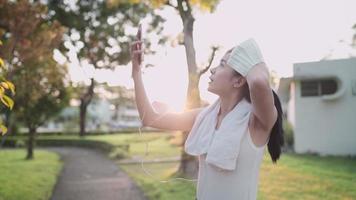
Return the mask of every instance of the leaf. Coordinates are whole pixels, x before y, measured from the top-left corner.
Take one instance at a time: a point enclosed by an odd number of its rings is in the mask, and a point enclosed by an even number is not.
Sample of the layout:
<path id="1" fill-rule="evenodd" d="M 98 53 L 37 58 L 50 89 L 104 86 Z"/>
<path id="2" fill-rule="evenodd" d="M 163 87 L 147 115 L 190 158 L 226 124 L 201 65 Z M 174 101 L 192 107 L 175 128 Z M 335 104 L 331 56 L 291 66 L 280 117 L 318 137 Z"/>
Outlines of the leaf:
<path id="1" fill-rule="evenodd" d="M 4 67 L 4 62 L 0 57 L 0 67 Z"/>
<path id="2" fill-rule="evenodd" d="M 0 86 L 0 96 L 1 98 L 4 94 L 5 90 L 4 88 Z"/>
<path id="3" fill-rule="evenodd" d="M 6 81 L 7 84 L 13 95 L 15 94 L 15 87 L 13 83 L 9 81 Z"/>
<path id="4" fill-rule="evenodd" d="M 0 39 L 0 46 L 3 45 L 2 41 Z"/>
<path id="5" fill-rule="evenodd" d="M 3 95 L 1 98 L 1 100 L 6 106 L 10 108 L 10 110 L 12 110 L 14 103 L 12 99 L 6 95 Z"/>
<path id="6" fill-rule="evenodd" d="M 0 99 L 3 104 L 8 107 L 9 107 L 9 106 L 8 102 L 5 101 L 2 95 L 0 98 Z M 4 94 L 4 96 L 5 96 L 5 95 Z"/>
<path id="7" fill-rule="evenodd" d="M 3 126 L 5 125 L 0 124 L 1 136 L 2 134 L 2 136 L 6 134 L 8 130 L 7 127 Z"/>
<path id="8" fill-rule="evenodd" d="M 7 83 L 5 82 L 7 81 L 3 82 L 0 83 L 3 88 L 8 89 L 9 89 L 9 87 Z"/>
<path id="9" fill-rule="evenodd" d="M 8 102 L 10 110 L 12 110 L 14 105 L 14 102 L 11 98 L 6 95 L 4 95 L 3 98 L 6 99 L 7 103 Z"/>

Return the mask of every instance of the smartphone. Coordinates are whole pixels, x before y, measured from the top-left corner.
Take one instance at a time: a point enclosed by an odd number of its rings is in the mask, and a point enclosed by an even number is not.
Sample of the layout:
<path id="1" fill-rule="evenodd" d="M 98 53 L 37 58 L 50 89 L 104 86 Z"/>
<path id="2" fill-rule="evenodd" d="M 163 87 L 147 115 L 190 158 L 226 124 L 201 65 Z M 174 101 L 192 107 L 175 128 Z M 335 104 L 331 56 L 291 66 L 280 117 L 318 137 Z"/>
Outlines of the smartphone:
<path id="1" fill-rule="evenodd" d="M 137 40 L 141 41 L 142 39 L 142 26 L 143 25 L 139 24 L 138 31 L 136 36 Z M 139 63 L 141 63 L 142 59 L 142 57 L 139 58 Z M 139 48 L 141 49 L 142 46 L 140 44 Z"/>
<path id="2" fill-rule="evenodd" d="M 143 25 L 139 24 L 137 35 L 136 38 L 137 36 L 137 40 L 141 40 L 142 38 L 142 26 Z"/>

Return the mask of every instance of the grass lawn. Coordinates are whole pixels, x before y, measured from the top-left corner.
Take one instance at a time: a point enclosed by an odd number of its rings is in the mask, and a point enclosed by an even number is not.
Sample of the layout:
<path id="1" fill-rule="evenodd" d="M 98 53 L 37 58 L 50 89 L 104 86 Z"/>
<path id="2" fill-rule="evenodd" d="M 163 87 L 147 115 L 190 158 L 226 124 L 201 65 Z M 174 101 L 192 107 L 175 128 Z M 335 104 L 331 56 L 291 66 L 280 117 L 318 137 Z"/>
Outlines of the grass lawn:
<path id="1" fill-rule="evenodd" d="M 144 164 L 144 168 L 150 175 L 145 174 L 143 170 L 141 165 L 131 164 L 120 165 L 120 168 L 127 172 L 137 183 L 144 191 L 146 196 L 151 200 L 194 200 L 195 194 L 195 183 L 193 182 L 178 180 L 169 180 L 169 182 L 159 182 L 168 180 L 177 169 L 180 163 L 171 162 L 173 163 L 162 163 L 148 164 Z"/>
<path id="2" fill-rule="evenodd" d="M 268 154 L 266 154 L 261 168 L 259 194 L 259 199 L 265 200 L 298 199 L 306 199 L 315 200 L 319 199 L 328 200 L 340 199 L 347 200 L 356 199 L 356 159 L 336 157 L 322 157 L 310 155 L 284 154 L 281 158 L 280 162 L 276 165 L 272 165 Z"/>
<path id="3" fill-rule="evenodd" d="M 34 153 L 35 159 L 30 161 L 25 160 L 26 152 L 24 149 L 16 150 L 2 150 L 0 152 L 0 200 L 47 200 L 51 197 L 52 191 L 57 179 L 57 176 L 60 172 L 62 165 L 57 154 L 45 151 L 36 150 Z"/>

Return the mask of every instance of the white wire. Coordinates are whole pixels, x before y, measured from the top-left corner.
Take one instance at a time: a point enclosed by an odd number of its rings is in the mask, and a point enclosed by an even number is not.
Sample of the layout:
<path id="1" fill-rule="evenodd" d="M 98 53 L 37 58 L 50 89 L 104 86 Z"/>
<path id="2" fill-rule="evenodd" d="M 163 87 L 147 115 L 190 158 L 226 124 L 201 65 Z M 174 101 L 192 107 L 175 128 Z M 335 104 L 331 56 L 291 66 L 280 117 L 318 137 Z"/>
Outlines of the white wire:
<path id="1" fill-rule="evenodd" d="M 171 178 L 167 180 L 162 180 L 158 179 L 151 173 L 147 170 L 145 169 L 144 164 L 144 160 L 142 156 L 141 161 L 141 167 L 145 174 L 149 176 L 156 181 L 157 181 L 161 183 L 167 183 L 176 180 L 180 180 L 192 182 L 196 182 L 197 180 L 198 179 L 194 179 L 178 178 Z M 145 109 L 143 114 L 142 121 L 140 118 L 141 123 L 141 128 L 139 127 L 139 132 L 140 136 L 143 136 L 141 130 L 141 129 L 142 126 L 143 128 L 143 122 L 145 115 Z M 145 142 L 145 156 L 148 155 L 148 142 L 144 140 Z M 155 119 L 153 122 L 154 122 L 163 117 L 166 113 L 163 114 Z"/>

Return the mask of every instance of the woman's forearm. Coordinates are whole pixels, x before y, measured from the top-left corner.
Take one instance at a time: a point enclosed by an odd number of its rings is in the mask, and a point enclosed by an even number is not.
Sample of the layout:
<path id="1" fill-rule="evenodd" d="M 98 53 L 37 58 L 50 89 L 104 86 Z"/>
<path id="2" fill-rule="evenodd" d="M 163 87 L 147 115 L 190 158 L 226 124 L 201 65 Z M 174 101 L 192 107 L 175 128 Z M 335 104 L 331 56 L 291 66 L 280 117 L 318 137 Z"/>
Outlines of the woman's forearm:
<path id="1" fill-rule="evenodd" d="M 141 36 L 141 26 L 140 24 L 137 34 L 137 40 L 132 43 L 131 46 L 132 69 L 132 77 L 134 81 L 135 94 L 135 98 L 137 107 L 141 121 L 144 126 L 149 126 L 156 118 L 158 114 L 155 111 L 151 105 L 145 91 L 144 85 L 142 80 L 141 69 L 143 58 L 143 44 Z"/>
<path id="2" fill-rule="evenodd" d="M 149 125 L 154 118 L 155 120 L 155 118 L 157 114 L 151 105 L 147 96 L 142 79 L 142 77 L 141 72 L 137 72 L 132 75 L 134 82 L 135 93 L 135 97 L 137 108 L 139 112 L 140 118 L 142 121 L 143 125 Z"/>
<path id="3" fill-rule="evenodd" d="M 265 63 L 260 63 L 251 68 L 249 72 L 247 73 L 246 78 L 248 85 L 251 85 L 257 81 L 262 81 L 267 85 L 265 86 L 269 86 L 269 75 L 268 68 Z"/>

